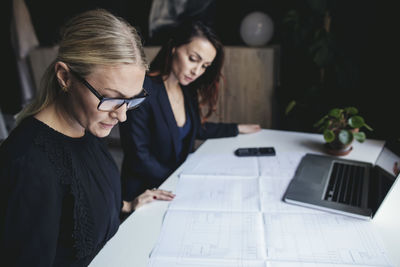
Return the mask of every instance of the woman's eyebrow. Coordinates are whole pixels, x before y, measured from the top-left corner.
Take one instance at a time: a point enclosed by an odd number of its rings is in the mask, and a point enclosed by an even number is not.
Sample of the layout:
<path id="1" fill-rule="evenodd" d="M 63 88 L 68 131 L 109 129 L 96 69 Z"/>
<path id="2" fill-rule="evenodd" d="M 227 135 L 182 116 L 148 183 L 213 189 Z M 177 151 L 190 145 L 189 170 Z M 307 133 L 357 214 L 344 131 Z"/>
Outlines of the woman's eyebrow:
<path id="1" fill-rule="evenodd" d="M 110 92 L 115 92 L 117 94 L 118 98 L 122 98 L 127 99 L 134 97 L 136 95 L 132 96 L 128 96 L 120 92 L 119 90 L 110 88 L 103 88 L 103 90 L 112 91 Z"/>
<path id="2" fill-rule="evenodd" d="M 195 51 L 192 52 L 201 60 L 202 60 L 202 57 L 199 55 L 201 54 L 199 54 Z"/>
<path id="3" fill-rule="evenodd" d="M 194 54 L 198 57 L 199 57 L 200 62 L 202 60 L 204 59 L 199 55 L 201 54 L 199 54 L 195 51 L 193 51 Z M 212 61 L 210 62 L 205 62 L 205 64 L 210 64 L 211 66 Z"/>

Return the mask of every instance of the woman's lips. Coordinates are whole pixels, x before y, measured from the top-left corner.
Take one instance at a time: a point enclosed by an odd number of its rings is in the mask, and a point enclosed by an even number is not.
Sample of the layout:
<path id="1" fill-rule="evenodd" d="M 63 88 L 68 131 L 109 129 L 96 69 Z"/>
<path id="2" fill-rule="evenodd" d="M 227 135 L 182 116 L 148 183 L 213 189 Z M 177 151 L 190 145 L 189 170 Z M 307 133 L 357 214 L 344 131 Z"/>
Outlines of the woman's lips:
<path id="1" fill-rule="evenodd" d="M 115 125 L 116 124 L 111 124 L 100 122 L 100 123 L 103 128 L 110 129 L 114 127 Z"/>
<path id="2" fill-rule="evenodd" d="M 185 75 L 184 77 L 185 79 L 186 80 L 190 82 L 194 80 L 194 78 L 189 77 Z"/>

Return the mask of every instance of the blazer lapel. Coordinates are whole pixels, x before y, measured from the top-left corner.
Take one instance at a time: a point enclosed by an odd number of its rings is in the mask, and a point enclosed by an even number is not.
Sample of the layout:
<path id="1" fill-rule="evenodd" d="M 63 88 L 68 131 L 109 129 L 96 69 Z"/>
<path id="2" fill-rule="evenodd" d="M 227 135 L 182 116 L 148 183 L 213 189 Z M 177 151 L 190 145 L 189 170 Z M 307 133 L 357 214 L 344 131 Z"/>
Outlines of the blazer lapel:
<path id="1" fill-rule="evenodd" d="M 161 87 L 159 91 L 158 97 L 158 101 L 161 108 L 162 113 L 167 125 L 170 132 L 175 152 L 175 156 L 178 157 L 177 153 L 179 138 L 179 133 L 175 118 L 167 95 L 165 87 L 163 83 L 160 84 Z"/>
<path id="2" fill-rule="evenodd" d="M 189 88 L 182 87 L 183 92 L 185 101 L 185 107 L 187 110 L 186 114 L 190 117 L 191 123 L 191 128 L 189 133 L 190 137 L 190 143 L 188 147 L 189 151 L 188 152 L 189 154 L 194 144 L 194 140 L 196 136 L 195 132 L 197 128 L 198 118 L 195 117 L 196 113 L 194 109 L 195 108 L 193 104 L 192 103 L 193 99 L 193 95 L 191 95 L 189 91 L 191 89 Z"/>

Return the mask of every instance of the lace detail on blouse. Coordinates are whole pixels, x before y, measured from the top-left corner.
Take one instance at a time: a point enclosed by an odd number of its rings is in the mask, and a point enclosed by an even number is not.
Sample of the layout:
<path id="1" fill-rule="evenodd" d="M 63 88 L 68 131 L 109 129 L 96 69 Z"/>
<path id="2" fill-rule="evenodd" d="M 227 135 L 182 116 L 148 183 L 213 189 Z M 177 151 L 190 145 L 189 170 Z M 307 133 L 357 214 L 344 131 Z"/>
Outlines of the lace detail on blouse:
<path id="1" fill-rule="evenodd" d="M 93 238 L 94 234 L 92 230 L 93 223 L 92 219 L 88 214 L 89 209 L 82 188 L 81 181 L 76 176 L 73 166 L 71 155 L 71 151 L 58 140 L 57 136 L 49 133 L 48 131 L 43 130 L 42 133 L 37 135 L 34 142 L 48 155 L 50 161 L 54 167 L 61 184 L 66 186 L 70 186 L 71 192 L 75 200 L 73 213 L 74 219 L 74 227 L 73 231 L 74 247 L 76 250 L 76 258 L 81 259 L 94 253 L 96 248 L 95 247 Z M 48 128 L 52 131 L 57 132 L 49 127 Z"/>

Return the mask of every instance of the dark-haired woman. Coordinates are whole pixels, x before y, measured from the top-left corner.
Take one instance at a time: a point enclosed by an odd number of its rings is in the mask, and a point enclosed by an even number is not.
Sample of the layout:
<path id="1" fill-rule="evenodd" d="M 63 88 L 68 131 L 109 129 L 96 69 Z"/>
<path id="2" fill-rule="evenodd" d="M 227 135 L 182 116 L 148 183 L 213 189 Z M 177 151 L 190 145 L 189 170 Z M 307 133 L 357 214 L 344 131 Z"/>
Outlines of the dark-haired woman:
<path id="1" fill-rule="evenodd" d="M 122 171 L 123 200 L 130 201 L 146 189 L 157 187 L 174 171 L 175 171 L 193 149 L 195 139 L 203 139 L 235 136 L 239 133 L 252 133 L 260 130 L 260 126 L 256 124 L 214 123 L 205 122 L 215 109 L 218 96 L 218 85 L 224 60 L 223 46 L 211 28 L 200 22 L 185 23 L 177 28 L 168 41 L 160 50 L 151 64 L 150 69 L 145 78 L 144 87 L 149 90 L 150 95 L 140 108 L 128 112 L 126 122 L 120 124 L 121 143 L 124 150 L 124 155 Z M 201 111 L 203 107 L 208 110 L 204 116 Z"/>

